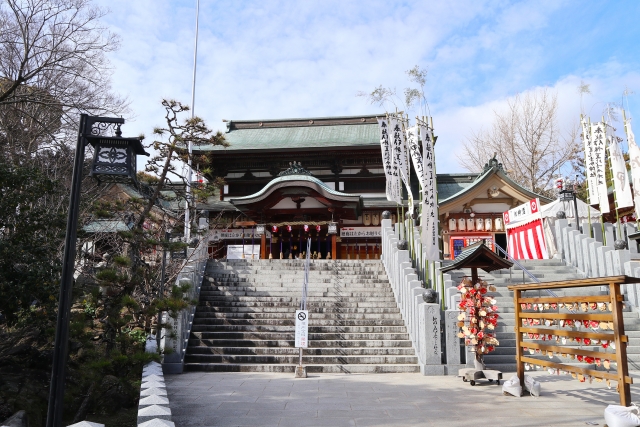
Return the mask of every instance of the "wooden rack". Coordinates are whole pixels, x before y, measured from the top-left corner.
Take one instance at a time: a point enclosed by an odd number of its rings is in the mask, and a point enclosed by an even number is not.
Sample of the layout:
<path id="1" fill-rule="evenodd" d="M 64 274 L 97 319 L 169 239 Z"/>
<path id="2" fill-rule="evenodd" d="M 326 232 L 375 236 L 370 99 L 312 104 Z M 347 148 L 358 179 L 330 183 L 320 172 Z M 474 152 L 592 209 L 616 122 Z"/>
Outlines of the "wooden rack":
<path id="1" fill-rule="evenodd" d="M 620 292 L 620 284 L 637 283 L 639 279 L 626 276 L 613 276 L 598 278 L 507 286 L 514 292 L 517 374 L 523 387 L 524 385 L 525 364 L 561 370 L 598 379 L 617 381 L 621 405 L 627 406 L 631 405 L 630 385 L 633 381 L 628 374 L 628 366 L 626 344 L 628 340 L 624 332 L 623 313 L 623 297 Z M 524 348 L 539 350 L 544 354 L 548 353 L 607 359 L 617 364 L 617 372 L 613 373 L 524 356 Z M 523 334 L 539 334 L 538 337 L 545 336 L 564 337 L 572 339 L 608 341 L 615 344 L 615 351 L 595 351 L 563 345 L 542 343 L 536 339 L 523 339 Z M 540 297 L 522 297 L 523 292 L 537 290 L 549 290 L 565 288 L 592 287 L 593 286 L 608 286 L 609 295 L 590 296 L 584 295 L 557 297 L 550 296 Z M 595 312 L 590 308 L 585 314 L 579 307 L 577 311 L 562 313 L 558 312 L 522 310 L 521 304 L 555 304 L 579 303 L 605 303 L 607 313 Z M 544 326 L 544 320 L 558 321 L 583 321 L 608 322 L 613 328 L 607 328 L 607 332 L 586 332 L 554 326 Z M 541 319 L 540 325 L 529 325 L 528 319 Z M 588 329 L 582 326 L 582 330 Z"/>

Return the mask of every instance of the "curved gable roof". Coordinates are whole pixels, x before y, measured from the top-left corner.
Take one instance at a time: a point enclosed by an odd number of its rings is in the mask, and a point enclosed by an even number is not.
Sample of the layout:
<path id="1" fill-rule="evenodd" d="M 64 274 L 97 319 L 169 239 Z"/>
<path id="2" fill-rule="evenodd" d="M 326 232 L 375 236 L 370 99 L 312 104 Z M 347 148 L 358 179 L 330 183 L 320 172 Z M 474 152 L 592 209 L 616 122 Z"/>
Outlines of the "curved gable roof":
<path id="1" fill-rule="evenodd" d="M 491 159 L 484 171 L 478 176 L 472 184 L 443 200 L 439 200 L 439 205 L 449 204 L 471 193 L 480 186 L 488 181 L 491 177 L 495 175 L 500 179 L 530 199 L 539 198 L 542 203 L 550 203 L 552 199 L 534 192 L 524 187 L 510 178 L 503 169 L 501 164 L 495 159 Z"/>
<path id="2" fill-rule="evenodd" d="M 284 175 L 276 178 L 269 182 L 259 191 L 253 194 L 241 197 L 228 199 L 233 205 L 252 203 L 259 201 L 265 198 L 275 190 L 282 187 L 300 186 L 312 188 L 331 199 L 342 201 L 350 201 L 359 200 L 360 196 L 341 192 L 332 189 L 323 182 L 313 176 L 307 175 Z"/>

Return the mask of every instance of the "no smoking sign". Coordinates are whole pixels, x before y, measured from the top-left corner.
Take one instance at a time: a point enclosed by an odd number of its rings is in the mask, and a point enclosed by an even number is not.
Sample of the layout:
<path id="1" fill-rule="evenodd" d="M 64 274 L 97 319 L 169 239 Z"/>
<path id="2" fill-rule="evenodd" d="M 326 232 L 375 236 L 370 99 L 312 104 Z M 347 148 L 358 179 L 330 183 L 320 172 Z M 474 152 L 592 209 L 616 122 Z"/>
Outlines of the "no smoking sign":
<path id="1" fill-rule="evenodd" d="M 297 310 L 295 316 L 295 348 L 308 348 L 308 310 Z"/>

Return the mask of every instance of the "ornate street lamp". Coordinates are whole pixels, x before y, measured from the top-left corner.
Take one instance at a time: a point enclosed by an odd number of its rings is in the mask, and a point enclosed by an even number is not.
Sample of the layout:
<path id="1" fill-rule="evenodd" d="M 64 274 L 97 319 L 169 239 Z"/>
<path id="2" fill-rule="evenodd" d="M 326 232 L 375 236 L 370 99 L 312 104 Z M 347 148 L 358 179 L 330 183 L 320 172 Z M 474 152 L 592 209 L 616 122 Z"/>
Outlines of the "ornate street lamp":
<path id="1" fill-rule="evenodd" d="M 87 140 L 94 148 L 94 156 L 91 168 L 90 175 L 100 182 L 111 182 L 122 183 L 137 182 L 137 167 L 136 163 L 137 155 L 149 155 L 143 148 L 140 138 L 122 138 L 120 128 L 120 123 L 116 125 L 115 137 L 95 136 L 88 136 Z"/>
<path id="2" fill-rule="evenodd" d="M 72 285 L 75 266 L 77 227 L 78 220 L 85 146 L 91 143 L 97 148 L 90 174 L 105 181 L 135 182 L 135 154 L 146 154 L 138 138 L 121 138 L 119 126 L 125 123 L 123 118 L 98 117 L 81 114 L 80 123 L 74 160 L 63 260 L 52 369 L 46 427 L 62 426 L 65 369 L 69 334 L 69 323 L 72 294 Z M 110 128 L 116 128 L 116 138 L 105 137 L 100 134 Z M 111 164 L 111 170 L 101 169 L 103 164 Z"/>

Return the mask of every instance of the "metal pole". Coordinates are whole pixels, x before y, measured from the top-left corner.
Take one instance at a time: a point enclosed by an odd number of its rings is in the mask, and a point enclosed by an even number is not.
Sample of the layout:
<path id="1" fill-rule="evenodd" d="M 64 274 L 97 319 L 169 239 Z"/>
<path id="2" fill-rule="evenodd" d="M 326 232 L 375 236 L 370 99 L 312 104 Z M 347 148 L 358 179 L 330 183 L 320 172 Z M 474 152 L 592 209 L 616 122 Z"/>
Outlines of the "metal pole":
<path id="1" fill-rule="evenodd" d="M 185 215 L 185 231 L 184 236 L 187 244 L 190 239 L 191 230 L 190 221 L 190 212 L 189 212 L 191 201 L 192 161 L 192 142 L 191 139 L 188 143 L 188 157 L 187 180 L 187 191 Z M 192 83 L 191 112 L 191 118 L 195 118 L 195 94 L 196 76 L 197 54 L 198 34 L 199 12 L 199 0 L 196 0 L 196 21 L 194 49 L 194 59 Z"/>
<path id="2" fill-rule="evenodd" d="M 164 293 L 164 289 L 166 269 L 166 245 L 164 245 L 162 253 L 162 263 L 161 276 L 159 290 L 159 300 L 163 299 Z M 161 331 L 161 326 L 162 322 L 163 312 L 160 310 L 158 313 L 158 318 L 156 332 L 156 339 L 158 351 L 160 349 Z M 170 238 L 170 233 L 167 231 L 165 231 L 165 240 L 168 242 Z"/>
<path id="3" fill-rule="evenodd" d="M 573 192 L 574 212 L 576 223 L 576 230 L 579 230 L 579 220 L 578 209 L 577 198 L 576 189 L 574 188 Z"/>
<path id="4" fill-rule="evenodd" d="M 46 427 L 57 427 L 62 426 L 63 405 L 64 401 L 65 370 L 68 352 L 69 324 L 71 302 L 72 296 L 73 278 L 75 266 L 77 227 L 78 220 L 84 158 L 85 140 L 83 134 L 87 133 L 87 114 L 81 114 L 74 163 L 65 240 L 57 319 L 52 371 L 49 396 Z"/>

